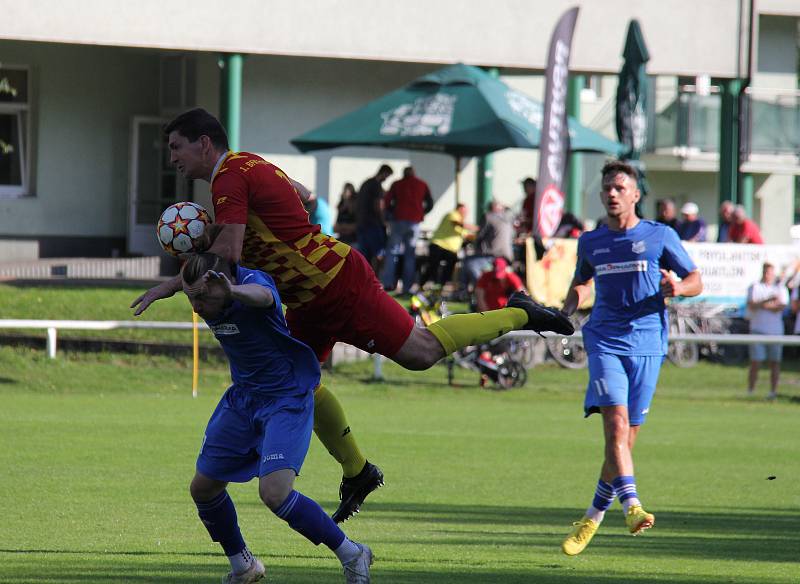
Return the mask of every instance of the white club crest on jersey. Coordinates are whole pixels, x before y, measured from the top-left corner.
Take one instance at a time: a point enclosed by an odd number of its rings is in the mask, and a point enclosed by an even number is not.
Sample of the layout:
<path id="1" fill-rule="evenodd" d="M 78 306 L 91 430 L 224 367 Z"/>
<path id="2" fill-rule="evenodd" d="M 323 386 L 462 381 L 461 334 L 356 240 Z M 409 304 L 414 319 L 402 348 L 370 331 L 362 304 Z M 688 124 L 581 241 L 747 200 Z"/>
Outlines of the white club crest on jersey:
<path id="1" fill-rule="evenodd" d="M 644 253 L 646 250 L 646 245 L 645 241 L 636 241 L 638 242 L 633 242 L 632 247 L 632 252 L 638 254 Z"/>

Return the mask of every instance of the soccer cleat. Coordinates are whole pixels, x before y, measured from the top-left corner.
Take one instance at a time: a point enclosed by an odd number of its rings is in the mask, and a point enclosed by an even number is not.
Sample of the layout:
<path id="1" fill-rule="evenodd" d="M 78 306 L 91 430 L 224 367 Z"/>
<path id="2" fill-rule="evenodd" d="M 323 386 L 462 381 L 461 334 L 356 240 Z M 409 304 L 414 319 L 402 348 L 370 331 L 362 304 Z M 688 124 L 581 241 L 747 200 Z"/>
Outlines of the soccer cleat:
<path id="1" fill-rule="evenodd" d="M 370 584 L 370 567 L 373 562 L 373 555 L 371 550 L 368 546 L 353 542 L 360 548 L 361 552 L 358 557 L 343 565 L 343 569 L 345 577 L 346 584 Z"/>
<path id="2" fill-rule="evenodd" d="M 567 316 L 555 308 L 545 306 L 536 302 L 524 292 L 514 292 L 509 298 L 506 307 L 511 308 L 519 308 L 525 311 L 528 316 L 528 322 L 523 328 L 537 332 L 550 331 L 564 335 L 572 335 L 575 330 L 573 325 Z"/>
<path id="3" fill-rule="evenodd" d="M 378 467 L 372 464 L 367 461 L 363 469 L 357 476 L 349 478 L 343 478 L 340 487 L 339 494 L 341 502 L 339 506 L 332 516 L 335 523 L 341 523 L 349 518 L 354 514 L 359 512 L 361 506 L 367 496 L 372 492 L 384 484 L 384 479 L 383 474 Z"/>
<path id="4" fill-rule="evenodd" d="M 632 535 L 637 535 L 646 529 L 653 527 L 655 520 L 654 515 L 646 512 L 640 505 L 632 505 L 628 510 L 625 518 L 627 527 Z"/>
<path id="5" fill-rule="evenodd" d="M 580 521 L 573 523 L 574 528 L 563 542 L 561 547 L 564 554 L 574 556 L 583 551 L 599 528 L 599 523 L 585 516 Z"/>
<path id="6" fill-rule="evenodd" d="M 265 569 L 261 561 L 255 558 L 248 570 L 240 574 L 234 574 L 233 572 L 229 572 L 222 580 L 222 584 L 248 584 L 256 582 L 265 577 Z"/>

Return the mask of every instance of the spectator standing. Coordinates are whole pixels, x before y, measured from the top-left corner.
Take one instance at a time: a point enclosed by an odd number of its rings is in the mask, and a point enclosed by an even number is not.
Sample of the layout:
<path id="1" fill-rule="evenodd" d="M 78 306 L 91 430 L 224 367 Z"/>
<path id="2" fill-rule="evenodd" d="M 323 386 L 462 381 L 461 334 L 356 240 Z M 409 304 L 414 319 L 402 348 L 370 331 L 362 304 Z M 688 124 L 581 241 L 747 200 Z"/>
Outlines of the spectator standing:
<path id="1" fill-rule="evenodd" d="M 392 184 L 384 199 L 384 208 L 389 219 L 389 235 L 385 261 L 382 273 L 382 282 L 385 290 L 393 290 L 396 286 L 397 259 L 402 255 L 403 260 L 402 283 L 402 294 L 409 294 L 415 281 L 416 265 L 416 247 L 420 232 L 420 225 L 426 215 L 433 207 L 433 199 L 428 184 L 416 176 L 413 167 L 409 166 L 404 169 L 402 178 Z"/>
<path id="2" fill-rule="evenodd" d="M 484 218 L 483 223 L 476 237 L 476 242 L 480 255 L 505 258 L 509 262 L 513 260 L 514 220 L 506 207 L 500 202 L 494 200 L 490 202 L 489 209 Z"/>
<path id="3" fill-rule="evenodd" d="M 493 262 L 492 269 L 484 272 L 478 280 L 475 288 L 476 306 L 479 313 L 505 307 L 512 293 L 525 290 L 520 278 L 510 269 L 505 257 L 496 257 Z"/>
<path id="4" fill-rule="evenodd" d="M 684 241 L 701 242 L 706 242 L 706 224 L 703 218 L 699 216 L 699 210 L 698 205 L 692 202 L 688 202 L 681 207 L 682 221 L 678 223 L 677 229 L 680 239 Z"/>
<path id="5" fill-rule="evenodd" d="M 309 200 L 305 207 L 309 210 L 309 222 L 313 225 L 320 225 L 320 229 L 322 233 L 329 235 L 333 234 L 333 222 L 329 204 L 326 199 L 318 197 L 315 193 L 311 193 Z"/>
<path id="6" fill-rule="evenodd" d="M 384 195 L 383 183 L 393 172 L 390 166 L 383 164 L 379 169 L 376 175 L 366 180 L 359 190 L 356 202 L 356 217 L 358 249 L 365 257 L 377 275 L 379 265 L 384 256 L 386 240 L 386 231 L 382 207 L 382 203 Z"/>
<path id="7" fill-rule="evenodd" d="M 800 286 L 797 286 L 792 289 L 791 296 L 791 310 L 795 318 L 793 330 L 793 334 L 800 335 Z"/>
<path id="8" fill-rule="evenodd" d="M 751 220 L 747 216 L 745 208 L 741 205 L 736 205 L 733 212 L 733 221 L 728 231 L 729 241 L 734 243 L 757 244 L 763 244 L 763 239 L 759 227 Z"/>
<path id="9" fill-rule="evenodd" d="M 582 221 L 576 217 L 572 212 L 565 212 L 554 235 L 555 237 L 564 238 L 572 238 L 577 239 L 585 231 L 585 227 Z"/>
<path id="10" fill-rule="evenodd" d="M 656 200 L 656 222 L 667 225 L 677 231 L 677 227 L 678 223 L 675 204 L 673 200 L 669 198 L 665 198 Z"/>
<path id="11" fill-rule="evenodd" d="M 782 335 L 784 331 L 782 313 L 789 303 L 788 291 L 785 286 L 777 282 L 774 266 L 768 262 L 764 262 L 762 270 L 762 279 L 748 288 L 747 305 L 751 334 L 774 335 Z M 750 345 L 750 366 L 748 380 L 748 395 L 754 393 L 760 366 L 765 360 L 769 362 L 771 375 L 769 399 L 774 399 L 777 395 L 777 388 L 779 380 L 782 345 L 754 344 Z"/>
<path id="12" fill-rule="evenodd" d="M 524 238 L 531 234 L 533 230 L 533 215 L 535 207 L 535 196 L 537 184 L 536 180 L 531 177 L 527 177 L 522 182 L 524 197 L 518 221 L 518 236 Z"/>
<path id="13" fill-rule="evenodd" d="M 444 217 L 432 237 L 429 249 L 428 262 L 425 275 L 421 284 L 431 281 L 442 286 L 451 280 L 458 253 L 462 246 L 466 236 L 477 231 L 477 227 L 466 223 L 467 208 L 464 203 L 459 203 L 456 208 Z"/>
<path id="14" fill-rule="evenodd" d="M 337 208 L 337 216 L 334 228 L 338 240 L 352 246 L 356 244 L 356 191 L 354 185 L 348 182 L 344 185 Z"/>
<path id="15" fill-rule="evenodd" d="M 730 242 L 729 231 L 733 221 L 733 214 L 735 206 L 731 201 L 723 201 L 720 206 L 719 213 L 720 218 L 718 231 L 717 242 L 722 243 L 726 243 Z"/>

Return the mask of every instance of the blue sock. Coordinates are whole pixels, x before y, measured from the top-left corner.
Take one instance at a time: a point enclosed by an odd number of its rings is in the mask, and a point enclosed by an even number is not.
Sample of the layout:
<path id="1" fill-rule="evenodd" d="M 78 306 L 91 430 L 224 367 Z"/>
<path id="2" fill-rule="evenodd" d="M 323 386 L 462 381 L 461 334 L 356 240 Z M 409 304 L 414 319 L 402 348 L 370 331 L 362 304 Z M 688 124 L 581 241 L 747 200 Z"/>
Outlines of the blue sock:
<path id="1" fill-rule="evenodd" d="M 233 503 L 226 490 L 209 502 L 195 502 L 201 520 L 208 531 L 213 541 L 220 543 L 226 555 L 230 557 L 242 552 L 246 547 L 238 525 L 237 514 Z"/>
<path id="2" fill-rule="evenodd" d="M 614 486 L 607 483 L 600 479 L 597 484 L 596 491 L 592 504 L 593 507 L 600 511 L 606 511 L 613 503 L 616 493 Z"/>
<path id="3" fill-rule="evenodd" d="M 622 503 L 624 511 L 627 512 L 628 505 L 640 503 L 639 502 L 634 476 L 619 476 L 613 480 L 613 485 L 617 493 L 620 503 Z"/>
<path id="4" fill-rule="evenodd" d="M 345 539 L 345 535 L 341 530 L 316 502 L 293 490 L 281 505 L 274 513 L 280 518 L 286 521 L 290 527 L 308 539 L 315 545 L 323 543 L 332 550 L 336 550 Z"/>

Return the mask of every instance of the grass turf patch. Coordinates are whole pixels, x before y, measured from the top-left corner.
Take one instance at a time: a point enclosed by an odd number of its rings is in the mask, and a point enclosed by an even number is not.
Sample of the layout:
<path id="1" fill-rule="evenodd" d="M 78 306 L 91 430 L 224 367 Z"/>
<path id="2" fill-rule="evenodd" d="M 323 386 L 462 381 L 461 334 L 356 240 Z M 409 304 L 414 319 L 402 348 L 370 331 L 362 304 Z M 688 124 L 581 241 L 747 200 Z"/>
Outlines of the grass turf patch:
<path id="1" fill-rule="evenodd" d="M 745 369 L 702 364 L 688 371 L 665 365 L 654 406 L 636 449 L 637 483 L 646 507 L 657 515 L 656 527 L 637 539 L 627 535 L 617 504 L 588 549 L 575 559 L 560 554 L 560 541 L 591 500 L 602 451 L 599 418 L 582 419 L 580 408 L 587 374 L 548 366 L 534 369 L 525 388 L 499 393 L 479 389 L 474 372 L 458 371 L 456 387 L 447 386 L 444 368 L 414 374 L 387 363 L 384 383 L 369 383 L 370 363 L 341 365 L 325 381 L 344 403 L 355 434 L 368 457 L 385 471 L 387 485 L 369 498 L 361 514 L 343 526 L 351 538 L 371 544 L 375 552 L 374 581 L 395 584 L 415 583 L 742 582 L 796 582 L 800 464 L 797 439 L 798 374 L 788 373 L 777 404 L 743 396 Z M 210 582 L 228 570 L 226 561 L 197 518 L 187 490 L 205 424 L 228 379 L 224 365 L 203 364 L 199 399 L 190 398 L 190 362 L 161 357 L 65 354 L 53 362 L 37 351 L 3 348 L 0 352 L 0 487 L 8 502 L 0 528 L 0 582 Z M 274 516 L 259 501 L 255 483 L 230 487 L 249 546 L 266 562 L 270 581 L 309 584 L 342 582 L 337 563 L 327 549 L 313 547 Z M 297 489 L 334 511 L 340 469 L 314 438 Z"/>

